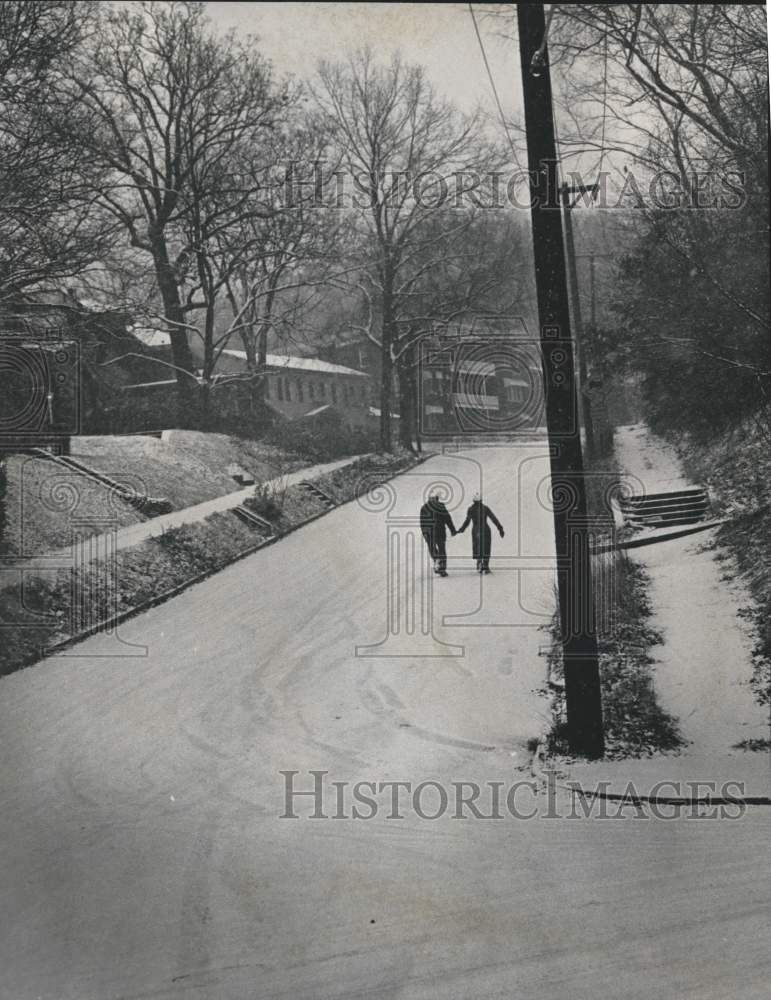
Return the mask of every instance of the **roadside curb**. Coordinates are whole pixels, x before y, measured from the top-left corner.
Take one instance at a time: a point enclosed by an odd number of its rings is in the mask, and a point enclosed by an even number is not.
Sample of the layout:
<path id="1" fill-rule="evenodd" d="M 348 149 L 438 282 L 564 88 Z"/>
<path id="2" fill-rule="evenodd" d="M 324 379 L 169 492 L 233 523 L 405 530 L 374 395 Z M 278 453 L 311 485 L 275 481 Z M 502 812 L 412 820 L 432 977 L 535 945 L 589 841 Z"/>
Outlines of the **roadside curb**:
<path id="1" fill-rule="evenodd" d="M 32 665 L 101 632 L 112 630 L 124 622 L 172 599 L 189 588 L 203 581 L 234 564 L 277 542 L 298 530 L 339 508 L 359 498 L 355 496 L 346 500 L 335 502 L 334 507 L 323 510 L 290 527 L 240 551 L 215 567 L 207 569 L 163 592 L 155 595 L 139 604 L 123 610 L 71 636 L 66 637 L 45 647 L 33 656 L 23 659 L 14 669 L 3 676 L 7 676 Z M 422 464 L 434 456 L 434 452 L 428 452 L 390 475 L 386 475 L 382 481 L 387 482 Z"/>
<path id="2" fill-rule="evenodd" d="M 549 761 L 548 742 L 550 727 L 545 727 L 539 736 L 530 761 L 531 775 L 543 791 L 550 786 L 581 797 L 586 800 L 598 800 L 635 805 L 662 805 L 692 807 L 702 805 L 711 806 L 771 806 L 771 795 L 712 795 L 708 793 L 702 796 L 652 795 L 638 794 L 628 790 L 621 792 L 584 787 L 580 780 L 570 778 L 563 767 L 558 767 Z M 603 764 L 603 759 L 590 762 L 599 767 Z M 557 781 L 556 774 L 566 775 Z M 547 688 L 552 687 L 547 677 Z M 628 758 L 632 763 L 639 758 Z M 552 702 L 555 694 L 552 689 L 551 694 Z M 628 783 L 632 783 L 632 778 L 627 778 Z"/>
<path id="3" fill-rule="evenodd" d="M 623 802 L 635 805 L 641 804 L 694 806 L 699 805 L 748 805 L 771 806 L 771 797 L 767 796 L 740 795 L 728 797 L 724 796 L 657 796 L 593 791 L 587 791 L 576 784 L 565 786 L 569 790 L 587 799 L 601 799 L 607 801 Z"/>
<path id="4" fill-rule="evenodd" d="M 765 795 L 737 794 L 732 796 L 707 794 L 701 796 L 655 795 L 639 794 L 630 790 L 621 792 L 584 787 L 580 780 L 572 779 L 567 776 L 553 782 L 553 786 L 588 800 L 601 800 L 611 802 L 620 802 L 632 805 L 676 805 L 680 806 L 721 805 L 771 806 L 771 796 Z M 564 768 L 550 767 L 546 747 L 546 733 L 540 739 L 531 762 L 531 771 L 533 778 L 546 788 L 550 780 L 549 775 L 564 774 Z M 590 762 L 598 766 L 602 765 L 602 760 Z M 637 758 L 629 758 L 632 762 Z"/>

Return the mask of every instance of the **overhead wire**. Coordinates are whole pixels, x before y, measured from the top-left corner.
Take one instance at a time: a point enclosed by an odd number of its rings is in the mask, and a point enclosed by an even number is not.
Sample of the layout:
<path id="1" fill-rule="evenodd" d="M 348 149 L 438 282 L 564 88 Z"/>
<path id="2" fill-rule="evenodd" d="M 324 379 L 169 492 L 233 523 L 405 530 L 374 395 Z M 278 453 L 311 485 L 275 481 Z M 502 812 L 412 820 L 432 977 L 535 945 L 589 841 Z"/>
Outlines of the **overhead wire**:
<path id="1" fill-rule="evenodd" d="M 525 173 L 518 156 L 502 106 L 482 38 L 474 11 L 472 3 L 468 2 L 468 7 L 474 27 L 477 39 L 497 108 L 501 123 L 513 155 L 515 164 L 521 173 Z"/>

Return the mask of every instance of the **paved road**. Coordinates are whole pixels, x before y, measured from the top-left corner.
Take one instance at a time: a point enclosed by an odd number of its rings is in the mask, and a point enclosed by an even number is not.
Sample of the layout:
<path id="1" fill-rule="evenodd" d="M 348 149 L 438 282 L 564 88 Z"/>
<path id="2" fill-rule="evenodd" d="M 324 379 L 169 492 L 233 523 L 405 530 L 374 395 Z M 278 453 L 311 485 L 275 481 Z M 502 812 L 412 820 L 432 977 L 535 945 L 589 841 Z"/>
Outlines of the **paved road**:
<path id="1" fill-rule="evenodd" d="M 525 744 L 545 722 L 543 638 L 535 626 L 549 614 L 552 598 L 550 514 L 536 499 L 547 467 L 543 447 L 491 449 L 438 458 L 401 478 L 366 509 L 350 504 L 122 627 L 122 646 L 101 635 L 58 657 L 0 681 L 0 886 L 3 920 L 0 936 L 0 996 L 5 1000 L 99 1000 L 153 998 L 193 1000 L 532 998 L 766 998 L 769 978 L 769 810 L 735 820 L 567 819 L 564 800 L 552 802 L 521 785 L 514 804 L 521 814 L 541 810 L 534 819 L 455 819 L 453 805 L 437 820 L 419 818 L 406 795 L 399 795 L 400 819 L 390 819 L 392 786 L 372 793 L 377 814 L 370 820 L 331 817 L 352 814 L 352 786 L 330 782 L 502 782 L 504 790 L 529 777 Z M 427 484 L 441 477 L 467 501 L 482 476 L 485 496 L 507 529 L 496 573 L 480 581 L 468 560 L 469 535 L 451 542 L 450 577 L 435 584 L 432 623 L 419 611 L 433 578 L 411 568 L 411 517 Z M 283 771 L 297 771 L 297 787 L 312 787 L 311 770 L 326 771 L 321 818 L 312 819 L 313 797 L 291 801 L 298 819 L 279 818 L 286 805 Z M 434 787 L 417 803 L 425 816 L 442 803 Z M 488 784 L 478 806 L 484 816 L 492 809 Z M 510 570 L 516 555 L 530 568 L 519 576 Z M 397 600 L 386 602 L 389 578 Z"/>

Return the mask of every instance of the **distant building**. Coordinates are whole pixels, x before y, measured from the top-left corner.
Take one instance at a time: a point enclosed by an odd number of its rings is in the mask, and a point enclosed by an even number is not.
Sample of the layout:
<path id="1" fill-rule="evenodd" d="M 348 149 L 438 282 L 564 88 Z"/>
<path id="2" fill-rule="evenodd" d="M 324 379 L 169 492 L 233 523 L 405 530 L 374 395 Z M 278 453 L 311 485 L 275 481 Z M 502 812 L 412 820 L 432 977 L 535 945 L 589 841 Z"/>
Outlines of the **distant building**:
<path id="1" fill-rule="evenodd" d="M 319 345 L 319 355 L 324 360 L 365 372 L 377 380 L 380 376 L 382 362 L 380 346 L 362 334 L 346 332 L 348 333 L 338 333 Z"/>
<path id="2" fill-rule="evenodd" d="M 268 354 L 266 358 L 265 383 L 265 402 L 274 410 L 291 420 L 315 416 L 329 409 L 335 409 L 351 426 L 364 426 L 374 419 L 372 380 L 368 374 L 356 369 L 315 358 Z M 217 368 L 219 373 L 236 373 L 246 371 L 246 355 L 244 351 L 227 349 L 222 352 Z"/>
<path id="3" fill-rule="evenodd" d="M 423 434 L 452 435 L 467 433 L 516 433 L 539 426 L 544 422 L 542 382 L 540 360 L 530 344 L 512 338 L 475 336 L 427 338 L 420 346 L 419 377 L 419 416 Z"/>

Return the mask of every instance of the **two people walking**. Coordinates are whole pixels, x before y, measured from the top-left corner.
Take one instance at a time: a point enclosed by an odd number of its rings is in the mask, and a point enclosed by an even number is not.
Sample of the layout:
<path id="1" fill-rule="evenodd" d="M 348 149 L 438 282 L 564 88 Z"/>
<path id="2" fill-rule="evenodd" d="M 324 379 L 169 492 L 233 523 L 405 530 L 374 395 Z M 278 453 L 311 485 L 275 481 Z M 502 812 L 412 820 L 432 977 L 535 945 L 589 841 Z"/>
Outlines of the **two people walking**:
<path id="1" fill-rule="evenodd" d="M 464 532 L 470 524 L 472 528 L 472 553 L 478 572 L 487 574 L 491 572 L 489 565 L 492 542 L 491 528 L 488 522 L 492 521 L 498 530 L 501 538 L 505 537 L 504 529 L 491 509 L 484 504 L 480 493 L 475 495 L 461 527 L 457 531 L 450 515 L 437 493 L 432 493 L 420 511 L 420 519 L 421 531 L 434 563 L 434 570 L 438 575 L 447 577 L 446 539 L 448 529 L 452 536 Z"/>

